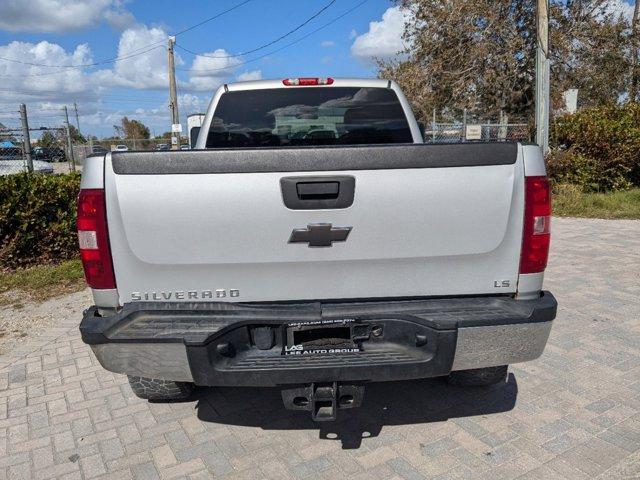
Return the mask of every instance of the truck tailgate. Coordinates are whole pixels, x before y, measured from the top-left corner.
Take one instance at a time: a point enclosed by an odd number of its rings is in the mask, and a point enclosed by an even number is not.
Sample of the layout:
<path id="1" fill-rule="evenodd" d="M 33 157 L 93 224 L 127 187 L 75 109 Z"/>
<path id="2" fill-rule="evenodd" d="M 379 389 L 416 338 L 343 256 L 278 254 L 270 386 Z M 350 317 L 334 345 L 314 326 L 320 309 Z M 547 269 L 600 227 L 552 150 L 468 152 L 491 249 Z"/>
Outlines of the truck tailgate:
<path id="1" fill-rule="evenodd" d="M 114 153 L 106 157 L 105 182 L 109 234 L 120 304 L 135 300 L 188 301 L 270 301 L 512 293 L 516 291 L 523 216 L 523 167 L 521 147 L 515 144 L 468 144 L 460 145 L 408 145 L 267 149 L 238 149 L 183 152 Z M 353 202 L 345 208 L 304 209 L 288 208 L 283 201 L 283 177 L 304 184 L 326 179 L 329 184 L 335 176 L 354 179 Z M 331 246 L 311 248 L 304 234 L 321 225 L 337 233 Z M 294 229 L 302 232 L 302 242 L 290 243 Z M 349 233 L 340 242 L 340 231 Z"/>

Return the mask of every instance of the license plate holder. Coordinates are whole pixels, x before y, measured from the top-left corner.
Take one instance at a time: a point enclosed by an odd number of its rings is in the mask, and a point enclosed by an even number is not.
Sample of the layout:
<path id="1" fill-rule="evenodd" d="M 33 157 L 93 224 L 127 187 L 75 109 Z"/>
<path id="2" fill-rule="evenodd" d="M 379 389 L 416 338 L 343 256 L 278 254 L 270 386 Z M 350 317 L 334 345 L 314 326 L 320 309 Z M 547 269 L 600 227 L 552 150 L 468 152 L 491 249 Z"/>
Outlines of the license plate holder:
<path id="1" fill-rule="evenodd" d="M 295 323 L 286 327 L 285 342 L 283 353 L 285 355 L 328 354 L 345 353 L 352 353 L 361 351 L 361 343 L 354 341 L 352 325 L 348 321 L 342 320 L 336 321 Z"/>

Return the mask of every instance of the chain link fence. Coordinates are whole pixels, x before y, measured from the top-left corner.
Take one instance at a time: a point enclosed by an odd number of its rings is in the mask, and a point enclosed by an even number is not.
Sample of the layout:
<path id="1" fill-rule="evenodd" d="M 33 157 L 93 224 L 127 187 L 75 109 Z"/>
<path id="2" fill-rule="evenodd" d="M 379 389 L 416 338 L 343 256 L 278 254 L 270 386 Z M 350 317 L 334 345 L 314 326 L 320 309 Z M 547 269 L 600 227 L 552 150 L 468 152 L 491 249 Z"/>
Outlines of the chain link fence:
<path id="1" fill-rule="evenodd" d="M 20 120 L 19 112 L 17 111 L 3 111 L 0 117 L 0 176 L 27 171 L 27 163 L 23 149 L 24 142 Z"/>
<path id="2" fill-rule="evenodd" d="M 459 123 L 455 122 L 447 123 L 437 123 L 433 122 L 425 126 L 423 133 L 425 143 L 454 143 L 475 141 L 484 142 L 524 142 L 531 141 L 532 133 L 530 125 L 526 123 Z"/>
<path id="3" fill-rule="evenodd" d="M 0 176 L 27 171 L 32 163 L 34 172 L 47 173 L 67 173 L 81 169 L 85 158 L 93 154 L 104 154 L 111 151 L 146 150 L 171 150 L 171 138 L 135 139 L 110 138 L 99 140 L 95 139 L 69 146 L 70 132 L 63 111 L 32 112 L 27 119 L 26 108 L 22 105 L 21 109 L 0 111 Z M 505 114 L 497 123 L 476 120 L 481 117 L 474 116 L 474 122 L 465 114 L 461 121 L 449 119 L 443 122 L 437 122 L 435 112 L 433 121 L 421 127 L 425 143 L 493 142 L 530 141 L 533 135 L 531 125 L 525 122 L 509 122 Z M 182 138 L 179 149 L 189 149 L 188 138 Z M 26 149 L 27 139 L 30 148 Z"/>
<path id="4" fill-rule="evenodd" d="M 113 151 L 159 151 L 171 149 L 171 139 L 156 138 L 154 139 L 123 139 L 113 139 L 92 140 L 83 144 L 77 144 L 73 146 L 74 156 L 78 168 L 81 168 L 85 158 L 91 155 L 101 155 Z M 186 150 L 191 149 L 186 138 L 184 138 L 180 146 L 181 149 Z"/>
<path id="5" fill-rule="evenodd" d="M 74 145 L 75 158 L 81 163 L 88 156 L 92 154 L 102 154 L 112 151 L 146 151 L 167 150 L 171 149 L 171 138 L 133 139 L 109 138 L 111 139 L 92 140 L 87 143 L 78 145 Z M 188 139 L 183 138 L 179 148 L 183 149 L 190 149 Z"/>
<path id="6" fill-rule="evenodd" d="M 68 173 L 75 170 L 74 158 L 70 152 L 67 127 L 62 112 L 53 111 L 49 110 L 45 112 L 37 111 L 27 115 L 26 107 L 21 105 L 21 109 L 0 111 L 0 176 L 29 171 L 46 174 L 59 173 Z"/>

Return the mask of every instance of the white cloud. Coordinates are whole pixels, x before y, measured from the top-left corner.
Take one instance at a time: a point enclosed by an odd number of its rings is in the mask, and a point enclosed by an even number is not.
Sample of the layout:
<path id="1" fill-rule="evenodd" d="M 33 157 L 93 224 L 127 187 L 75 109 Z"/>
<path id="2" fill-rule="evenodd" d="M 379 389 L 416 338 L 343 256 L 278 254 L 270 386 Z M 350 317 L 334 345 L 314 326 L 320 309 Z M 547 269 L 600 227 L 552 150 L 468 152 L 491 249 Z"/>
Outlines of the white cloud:
<path id="1" fill-rule="evenodd" d="M 178 102 L 181 114 L 182 115 L 188 115 L 197 112 L 197 113 L 204 112 L 208 106 L 209 100 L 193 94 L 189 93 L 178 95 Z"/>
<path id="2" fill-rule="evenodd" d="M 27 103 L 30 118 L 38 122 L 43 121 L 59 126 L 62 121 L 62 108 L 77 102 L 83 133 L 113 134 L 112 125 L 118 123 L 124 115 L 141 120 L 151 128 L 161 132 L 168 127 L 169 111 L 165 97 L 168 93 L 167 57 L 165 48 L 167 35 L 163 28 L 137 25 L 122 31 L 116 52 L 119 59 L 114 63 L 106 63 L 96 67 L 84 66 L 95 63 L 90 47 L 84 43 L 68 50 L 57 44 L 45 41 L 34 43 L 16 41 L 0 46 L 0 57 L 16 60 L 16 62 L 0 61 L 0 113 L 0 122 L 14 124 L 20 121 L 16 113 L 20 103 Z M 234 78 L 241 81 L 262 79 L 262 70 L 237 70 L 241 60 L 228 54 L 223 48 L 210 52 L 211 57 L 197 56 L 188 70 L 178 72 L 179 107 L 181 115 L 205 111 L 209 102 L 205 96 L 198 96 L 197 91 L 213 92 L 219 85 Z M 157 90 L 162 95 L 152 94 L 153 98 L 133 94 L 123 99 L 122 89 Z M 183 61 L 176 53 L 176 65 L 184 65 Z"/>
<path id="3" fill-rule="evenodd" d="M 122 32 L 119 42 L 117 55 L 119 58 L 115 63 L 112 70 L 102 70 L 95 74 L 102 84 L 108 86 L 118 86 L 139 89 L 162 89 L 168 87 L 168 78 L 167 55 L 164 46 L 168 34 L 162 29 L 157 27 L 150 28 L 144 25 L 137 25 Z M 183 61 L 177 55 L 175 63 L 179 64 Z"/>
<path id="4" fill-rule="evenodd" d="M 3 102 L 11 102 L 27 98 L 36 100 L 61 101 L 71 98 L 97 98 L 98 87 L 90 75 L 86 74 L 82 68 L 68 68 L 76 65 L 81 65 L 93 62 L 91 52 L 87 44 L 78 45 L 73 52 L 68 52 L 59 45 L 45 41 L 37 43 L 21 42 L 14 41 L 6 45 L 0 45 L 0 57 L 18 60 L 21 63 L 6 61 L 0 62 L 0 82 Z M 62 66 L 67 68 L 54 68 L 50 66 Z"/>
<path id="5" fill-rule="evenodd" d="M 189 82 L 189 87 L 197 91 L 212 91 L 222 84 L 226 79 L 233 75 L 235 69 L 241 62 L 237 57 L 229 57 L 229 53 L 222 49 L 216 49 L 215 51 L 206 53 L 195 57 L 189 72 L 190 77 Z"/>
<path id="6" fill-rule="evenodd" d="M 358 35 L 357 31 L 354 29 L 353 28 L 350 32 L 349 37 L 347 37 L 351 40 L 355 39 Z"/>
<path id="7" fill-rule="evenodd" d="M 335 46 L 335 41 L 331 40 L 323 40 L 320 45 L 325 48 L 329 48 Z"/>
<path id="8" fill-rule="evenodd" d="M 402 39 L 402 35 L 404 30 L 404 25 L 410 14 L 407 10 L 401 8 L 397 6 L 387 9 L 383 15 L 381 21 L 374 21 L 369 23 L 369 30 L 365 33 L 356 37 L 351 47 L 351 54 L 356 57 L 363 59 L 370 59 L 374 57 L 390 57 L 395 55 L 404 49 L 405 45 Z"/>
<path id="9" fill-rule="evenodd" d="M 146 125 L 151 131 L 152 135 L 166 131 L 170 129 L 171 122 L 168 108 L 164 105 L 163 108 L 157 108 L 145 109 L 143 108 L 119 109 L 108 111 L 99 111 L 95 114 L 81 118 L 81 124 L 94 126 L 93 131 L 100 131 L 102 135 L 110 136 L 114 134 L 113 125 L 121 125 L 121 121 L 124 116 L 139 121 Z"/>
<path id="10" fill-rule="evenodd" d="M 85 44 L 78 45 L 73 51 L 67 51 L 59 45 L 44 41 L 33 43 L 15 41 L 5 45 L 0 45 L 0 56 L 18 60 L 25 63 L 0 61 L 0 111 L 15 112 L 4 116 L 0 122 L 8 122 L 16 127 L 19 122 L 17 112 L 19 103 L 26 103 L 31 128 L 46 126 L 60 127 L 63 123 L 63 109 L 65 105 L 72 107 L 74 102 L 78 102 L 84 112 L 90 113 L 96 111 L 98 101 L 104 90 L 95 80 L 93 76 L 85 72 L 83 68 L 54 68 L 37 65 L 58 65 L 69 67 L 93 62 L 90 48 Z M 34 131 L 34 139 L 38 136 Z"/>
<path id="11" fill-rule="evenodd" d="M 66 50 L 58 44 L 43 41 L 38 43 L 14 42 L 0 46 L 0 56 L 21 61 L 22 63 L 0 61 L 0 111 L 17 111 L 19 103 L 26 103 L 30 121 L 36 127 L 43 124 L 58 126 L 62 125 L 62 108 L 66 105 L 70 107 L 77 101 L 81 124 L 85 126 L 84 133 L 112 134 L 112 126 L 124 115 L 139 118 L 149 125 L 164 128 L 168 114 L 168 107 L 159 100 L 157 108 L 138 108 L 140 104 L 124 102 L 123 108 L 113 109 L 113 104 L 120 102 L 105 97 L 114 87 L 157 88 L 167 93 L 167 78 L 166 51 L 162 47 L 135 57 L 118 60 L 111 69 L 107 68 L 91 73 L 87 67 L 71 67 L 94 63 L 90 48 L 85 44 L 78 45 L 72 50 Z M 117 54 L 124 56 L 136 52 L 139 47 L 158 39 L 163 41 L 167 37 L 161 29 L 137 28 L 123 32 Z M 63 66 L 68 68 L 54 68 L 50 66 Z"/>
<path id="12" fill-rule="evenodd" d="M 0 29 L 12 31 L 39 32 L 51 33 L 82 29 L 105 20 L 118 28 L 129 26 L 133 21 L 133 15 L 123 8 L 121 0 L 32 0 L 28 2 L 21 0 L 1 0 L 0 5 Z"/>
<path id="13" fill-rule="evenodd" d="M 111 25 L 119 30 L 124 30 L 131 27 L 135 25 L 136 21 L 132 13 L 125 10 L 119 9 L 117 10 L 109 10 L 105 11 L 104 15 L 104 19 Z"/>
<path id="14" fill-rule="evenodd" d="M 261 80 L 262 78 L 262 74 L 261 70 L 255 70 L 251 71 L 246 71 L 238 75 L 237 78 L 238 81 L 246 81 Z"/>

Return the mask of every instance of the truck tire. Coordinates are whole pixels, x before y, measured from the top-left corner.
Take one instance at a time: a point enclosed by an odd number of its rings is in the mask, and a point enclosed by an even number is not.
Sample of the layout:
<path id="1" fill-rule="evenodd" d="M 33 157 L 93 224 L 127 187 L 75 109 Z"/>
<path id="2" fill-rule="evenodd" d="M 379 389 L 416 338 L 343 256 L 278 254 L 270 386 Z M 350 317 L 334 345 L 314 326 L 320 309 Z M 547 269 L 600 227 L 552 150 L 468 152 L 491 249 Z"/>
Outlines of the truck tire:
<path id="1" fill-rule="evenodd" d="M 448 376 L 448 382 L 453 385 L 460 386 L 488 386 L 503 382 L 507 379 L 508 365 L 502 365 L 504 366 L 489 367 L 477 369 L 454 371 Z"/>
<path id="2" fill-rule="evenodd" d="M 168 401 L 183 400 L 189 398 L 195 387 L 193 383 L 185 382 L 179 382 L 157 379 L 153 379 L 134 376 L 128 376 L 128 380 L 134 394 L 141 399 L 161 401 Z"/>

